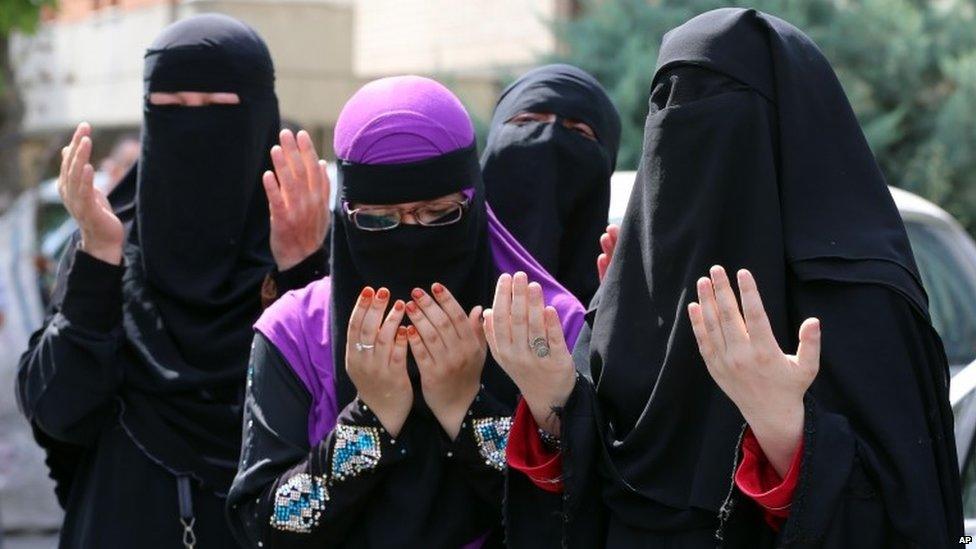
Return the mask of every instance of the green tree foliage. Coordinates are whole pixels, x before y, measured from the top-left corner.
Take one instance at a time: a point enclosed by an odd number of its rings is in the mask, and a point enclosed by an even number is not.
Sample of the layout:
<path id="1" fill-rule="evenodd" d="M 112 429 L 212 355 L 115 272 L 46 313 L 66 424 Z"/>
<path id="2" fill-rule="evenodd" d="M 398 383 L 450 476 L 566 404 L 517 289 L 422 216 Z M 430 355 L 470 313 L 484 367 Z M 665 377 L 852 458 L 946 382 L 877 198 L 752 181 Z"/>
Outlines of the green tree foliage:
<path id="1" fill-rule="evenodd" d="M 785 19 L 805 31 L 820 46 L 836 70 L 889 183 L 923 195 L 949 210 L 972 232 L 976 232 L 976 0 L 754 0 L 749 2 L 706 0 L 583 0 L 579 18 L 553 23 L 566 50 L 557 59 L 573 63 L 595 74 L 608 89 L 624 119 L 622 148 L 617 167 L 634 170 L 640 154 L 641 138 L 651 80 L 661 38 L 667 30 L 706 10 L 726 6 L 752 7 Z"/>

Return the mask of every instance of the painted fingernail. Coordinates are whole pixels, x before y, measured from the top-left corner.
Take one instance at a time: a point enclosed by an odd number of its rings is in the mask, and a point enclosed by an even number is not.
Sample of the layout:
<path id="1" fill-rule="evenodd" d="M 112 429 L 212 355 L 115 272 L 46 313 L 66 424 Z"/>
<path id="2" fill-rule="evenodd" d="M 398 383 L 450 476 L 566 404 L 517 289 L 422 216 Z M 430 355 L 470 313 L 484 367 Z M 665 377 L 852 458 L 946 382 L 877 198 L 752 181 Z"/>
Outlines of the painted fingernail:
<path id="1" fill-rule="evenodd" d="M 415 313 L 417 310 L 417 305 L 412 301 L 406 303 L 406 309 L 408 313 Z"/>
<path id="2" fill-rule="evenodd" d="M 421 299 L 425 295 L 424 291 L 419 288 L 416 288 L 412 290 L 411 295 L 414 299 Z"/>
<path id="3" fill-rule="evenodd" d="M 434 294 L 439 295 L 444 291 L 444 286 L 439 283 L 434 283 L 432 286 L 432 290 Z"/>
<path id="4" fill-rule="evenodd" d="M 417 333 L 417 332 L 416 328 L 412 325 L 406 328 L 406 335 L 409 337 L 414 337 Z"/>
<path id="5" fill-rule="evenodd" d="M 396 334 L 398 338 L 406 337 L 408 330 L 407 328 L 403 326 L 399 326 L 397 329 L 397 334 Z"/>
<path id="6" fill-rule="evenodd" d="M 374 290 L 370 287 L 367 286 L 362 290 L 361 295 L 362 298 L 367 299 L 371 298 L 374 294 Z"/>
<path id="7" fill-rule="evenodd" d="M 397 311 L 402 311 L 404 308 L 404 302 L 401 300 L 397 300 L 394 305 L 394 309 Z"/>
<path id="8" fill-rule="evenodd" d="M 390 295 L 389 291 L 385 288 L 381 288 L 377 293 L 376 295 L 378 299 L 383 300 L 384 300 L 388 299 Z"/>

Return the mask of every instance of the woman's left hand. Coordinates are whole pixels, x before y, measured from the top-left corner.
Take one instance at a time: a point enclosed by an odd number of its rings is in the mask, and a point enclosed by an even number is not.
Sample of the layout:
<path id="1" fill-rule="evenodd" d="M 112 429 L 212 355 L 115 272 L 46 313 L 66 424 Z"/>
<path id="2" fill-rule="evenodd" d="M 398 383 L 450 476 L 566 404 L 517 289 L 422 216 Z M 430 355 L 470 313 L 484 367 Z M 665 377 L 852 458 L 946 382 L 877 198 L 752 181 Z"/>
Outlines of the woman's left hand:
<path id="1" fill-rule="evenodd" d="M 418 287 L 412 291 L 412 300 L 406 304 L 407 314 L 413 325 L 408 328 L 407 335 L 410 348 L 420 372 L 421 386 L 425 401 L 451 439 L 455 439 L 460 431 L 464 416 L 480 389 L 482 372 L 487 352 L 487 347 L 480 321 L 482 306 L 476 306 L 467 314 L 445 286 L 436 282 L 431 289 L 433 297 Z"/>
<path id="2" fill-rule="evenodd" d="M 767 458 L 780 476 L 785 476 L 802 436 L 804 417 L 803 396 L 819 372 L 821 334 L 819 321 L 813 317 L 804 321 L 799 330 L 799 345 L 795 355 L 785 354 L 778 345 L 766 314 L 755 280 L 748 270 L 738 271 L 738 281 L 744 314 L 740 313 L 739 305 L 725 270 L 718 265 L 710 269 L 711 278 L 703 277 L 697 281 L 698 303 L 690 303 L 688 309 L 700 352 L 712 377 L 729 398 L 735 403 L 757 438 Z"/>

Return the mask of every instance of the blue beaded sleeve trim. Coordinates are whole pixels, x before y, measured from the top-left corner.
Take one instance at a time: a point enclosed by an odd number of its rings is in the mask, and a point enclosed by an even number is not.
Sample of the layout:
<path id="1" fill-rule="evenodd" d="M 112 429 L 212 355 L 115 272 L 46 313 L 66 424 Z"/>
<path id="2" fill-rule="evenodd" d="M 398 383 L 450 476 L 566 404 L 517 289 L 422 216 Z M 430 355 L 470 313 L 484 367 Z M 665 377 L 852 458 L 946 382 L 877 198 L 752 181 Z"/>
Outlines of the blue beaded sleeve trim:
<path id="1" fill-rule="evenodd" d="M 315 477 L 305 472 L 292 477 L 279 487 L 275 495 L 274 509 L 270 521 L 271 526 L 279 530 L 300 533 L 309 533 L 317 526 L 326 502 L 329 498 L 324 477 Z"/>
<path id="2" fill-rule="evenodd" d="M 512 417 L 498 417 L 494 418 L 481 418 L 473 421 L 473 430 L 480 454 L 485 460 L 486 464 L 500 471 L 504 470 L 506 463 L 506 456 L 505 452 L 507 445 L 509 433 L 512 423 Z"/>
<path id="3" fill-rule="evenodd" d="M 334 481 L 339 481 L 356 476 L 376 467 L 382 456 L 380 436 L 377 428 L 345 425 L 337 425 L 335 429 L 331 468 L 331 473 Z"/>

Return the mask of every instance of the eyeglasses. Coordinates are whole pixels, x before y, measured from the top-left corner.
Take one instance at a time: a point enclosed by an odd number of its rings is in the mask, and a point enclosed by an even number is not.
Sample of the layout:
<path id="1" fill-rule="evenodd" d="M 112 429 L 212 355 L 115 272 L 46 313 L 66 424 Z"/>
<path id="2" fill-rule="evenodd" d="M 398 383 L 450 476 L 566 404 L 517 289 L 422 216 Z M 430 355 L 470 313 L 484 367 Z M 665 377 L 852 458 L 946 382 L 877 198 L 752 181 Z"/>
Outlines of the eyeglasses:
<path id="1" fill-rule="evenodd" d="M 343 209 L 348 217 L 358 229 L 366 231 L 382 231 L 394 229 L 400 225 L 404 216 L 409 215 L 413 217 L 419 225 L 430 227 L 437 227 L 450 225 L 456 223 L 462 219 L 464 212 L 468 209 L 470 200 L 462 201 L 440 201 L 409 209 L 403 209 L 392 207 L 364 207 L 350 210 L 348 202 L 343 202 Z"/>

